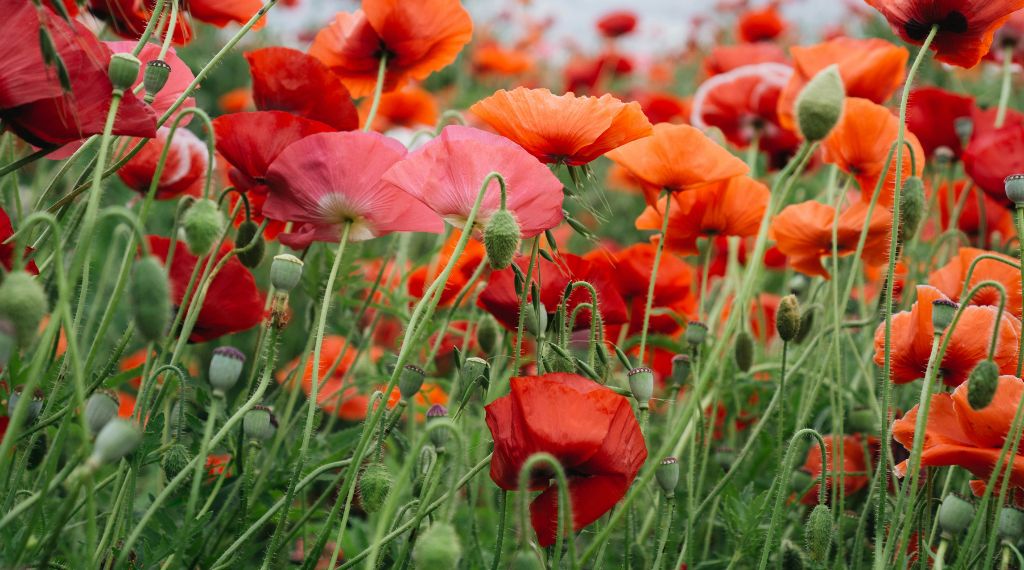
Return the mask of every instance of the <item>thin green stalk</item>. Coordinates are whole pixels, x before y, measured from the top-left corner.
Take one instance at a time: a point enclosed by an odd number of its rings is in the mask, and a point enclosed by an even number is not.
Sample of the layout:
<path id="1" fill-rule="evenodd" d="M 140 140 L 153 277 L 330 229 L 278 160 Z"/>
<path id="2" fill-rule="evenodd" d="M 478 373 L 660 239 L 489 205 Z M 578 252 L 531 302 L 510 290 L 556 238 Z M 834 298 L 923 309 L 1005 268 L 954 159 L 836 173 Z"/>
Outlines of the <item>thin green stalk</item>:
<path id="1" fill-rule="evenodd" d="M 365 132 L 371 130 L 376 116 L 382 95 L 384 86 L 387 68 L 387 53 L 382 53 L 380 60 L 371 106 L 365 123 L 362 130 Z"/>
<path id="2" fill-rule="evenodd" d="M 671 192 L 666 191 L 664 195 L 666 201 L 663 213 L 663 219 L 658 244 L 657 244 L 649 281 L 647 293 L 638 355 L 641 362 L 645 362 L 645 351 L 651 311 L 655 292 L 656 282 L 662 254 L 667 240 L 667 232 L 669 224 L 670 214 L 670 207 L 672 200 L 672 196 Z"/>

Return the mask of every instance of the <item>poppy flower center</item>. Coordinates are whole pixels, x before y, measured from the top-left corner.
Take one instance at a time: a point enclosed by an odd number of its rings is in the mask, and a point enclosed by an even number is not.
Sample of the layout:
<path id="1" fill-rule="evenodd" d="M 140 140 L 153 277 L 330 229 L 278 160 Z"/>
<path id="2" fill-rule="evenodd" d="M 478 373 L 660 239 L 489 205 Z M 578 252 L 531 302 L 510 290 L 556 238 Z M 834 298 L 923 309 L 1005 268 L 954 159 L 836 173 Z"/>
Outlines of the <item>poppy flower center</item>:
<path id="1" fill-rule="evenodd" d="M 965 15 L 958 11 L 950 11 L 944 18 L 930 22 L 925 22 L 914 20 L 910 20 L 904 25 L 904 29 L 907 35 L 911 40 L 920 42 L 927 38 L 933 25 L 938 26 L 939 32 L 946 33 L 960 34 L 967 32 L 969 26 L 968 21 Z"/>
<path id="2" fill-rule="evenodd" d="M 329 193 L 321 198 L 318 204 L 321 216 L 330 224 L 341 224 L 347 222 L 357 222 L 361 217 L 355 208 L 339 193 Z"/>

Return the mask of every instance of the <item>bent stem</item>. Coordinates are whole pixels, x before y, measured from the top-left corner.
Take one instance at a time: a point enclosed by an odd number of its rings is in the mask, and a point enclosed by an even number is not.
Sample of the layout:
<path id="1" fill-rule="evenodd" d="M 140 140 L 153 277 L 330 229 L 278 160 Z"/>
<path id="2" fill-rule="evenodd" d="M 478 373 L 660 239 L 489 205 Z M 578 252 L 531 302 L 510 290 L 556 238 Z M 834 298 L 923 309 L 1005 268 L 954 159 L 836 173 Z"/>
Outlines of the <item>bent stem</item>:
<path id="1" fill-rule="evenodd" d="M 644 362 L 646 344 L 651 312 L 655 290 L 657 276 L 663 251 L 667 237 L 667 231 L 669 223 L 670 206 L 672 199 L 672 193 L 666 190 L 664 194 L 666 201 L 663 216 L 661 231 L 653 262 L 648 288 L 642 327 L 638 354 L 641 362 Z"/>
<path id="2" fill-rule="evenodd" d="M 566 532 L 572 532 L 573 524 L 572 509 L 569 495 L 567 479 L 563 468 L 558 460 L 551 454 L 544 452 L 538 452 L 530 456 L 520 469 L 519 474 L 520 513 L 521 535 L 522 539 L 525 543 L 529 534 L 527 529 L 531 527 L 529 510 L 530 484 L 531 474 L 536 466 L 545 462 L 554 472 L 558 487 L 557 530 L 552 567 L 559 568 L 564 536 Z M 567 548 L 570 568 L 575 567 L 576 558 L 575 541 L 570 538 Z"/>

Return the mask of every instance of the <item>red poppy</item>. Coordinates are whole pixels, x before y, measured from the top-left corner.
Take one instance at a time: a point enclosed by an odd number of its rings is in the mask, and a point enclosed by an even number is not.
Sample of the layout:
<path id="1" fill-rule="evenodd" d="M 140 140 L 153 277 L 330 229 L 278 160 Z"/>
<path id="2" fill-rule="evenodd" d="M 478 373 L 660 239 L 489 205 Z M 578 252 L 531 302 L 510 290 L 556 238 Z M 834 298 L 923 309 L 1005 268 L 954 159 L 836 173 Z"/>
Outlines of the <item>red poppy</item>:
<path id="1" fill-rule="evenodd" d="M 1024 124 L 1012 120 L 1000 128 L 992 128 L 975 121 L 975 133 L 963 154 L 964 170 L 971 180 L 994 199 L 1008 206 L 1012 204 L 1005 194 L 1005 177 L 1024 172 Z"/>
<path id="2" fill-rule="evenodd" d="M 391 91 L 408 79 L 420 80 L 452 63 L 472 36 L 473 25 L 470 16 L 458 0 L 424 0 L 417 2 L 397 0 L 362 0 L 362 9 L 351 13 L 338 13 L 330 24 L 318 33 L 308 52 L 323 62 L 341 78 L 353 96 L 361 97 L 373 94 L 382 57 L 387 56 L 384 91 Z"/>
<path id="3" fill-rule="evenodd" d="M 261 0 L 190 0 L 184 4 L 174 31 L 174 42 L 180 44 L 187 43 L 193 39 L 193 33 L 187 16 L 206 23 L 222 28 L 231 23 L 245 24 L 264 6 Z M 126 38 L 136 38 L 140 36 L 148 24 L 155 4 L 155 0 L 90 0 L 90 11 L 98 17 L 107 21 L 114 32 Z M 260 29 L 266 21 L 262 18 L 253 28 Z"/>
<path id="4" fill-rule="evenodd" d="M 957 254 L 945 265 L 929 275 L 927 282 L 952 300 L 959 302 L 967 274 L 973 263 L 974 267 L 967 289 L 973 288 L 982 281 L 994 281 L 1004 285 L 1006 296 L 1006 304 L 1005 309 L 1020 318 L 1022 311 L 1021 278 L 1016 259 L 999 253 L 973 248 L 960 248 Z M 971 304 L 997 306 L 1000 298 L 997 290 L 991 287 L 984 287 L 969 299 Z M 990 255 L 1004 260 L 1011 265 L 991 259 L 983 259 L 974 263 L 982 255 Z"/>
<path id="5" fill-rule="evenodd" d="M 494 454 L 491 464 L 491 478 L 500 487 L 507 490 L 518 490 L 520 470 L 531 455 L 540 451 L 552 454 L 565 469 L 572 511 L 573 532 L 586 527 L 612 508 L 625 494 L 647 457 L 646 444 L 628 400 L 597 383 L 572 374 L 549 374 L 536 377 L 516 377 L 511 379 L 511 393 L 486 406 L 486 420 L 494 441 Z M 542 547 L 550 546 L 556 541 L 558 524 L 558 483 L 552 483 L 553 473 L 547 466 L 540 466 L 530 474 L 530 489 L 544 491 L 531 503 L 531 521 Z"/>
<path id="6" fill-rule="evenodd" d="M 974 101 L 972 97 L 958 94 L 934 87 L 922 87 L 911 91 L 907 109 L 907 128 L 917 136 L 927 156 L 931 157 L 937 148 L 942 147 L 949 148 L 957 158 L 964 152 L 961 138 L 957 131 L 957 121 L 971 117 L 974 109 Z"/>
<path id="7" fill-rule="evenodd" d="M 637 25 L 637 16 L 632 10 L 617 10 L 604 14 L 598 21 L 596 25 L 599 32 L 606 38 L 616 38 L 630 33 L 634 31 Z"/>
<path id="8" fill-rule="evenodd" d="M 456 261 L 454 268 L 441 294 L 439 305 L 444 306 L 451 304 L 484 259 L 486 252 L 484 246 L 480 241 L 471 238 L 460 256 Z M 446 241 L 438 255 L 430 265 L 422 265 L 408 274 L 408 290 L 410 295 L 416 298 L 421 298 L 429 286 L 438 275 L 443 267 L 449 262 L 457 244 L 461 237 L 461 231 L 455 229 Z"/>
<path id="9" fill-rule="evenodd" d="M 773 63 L 788 64 L 788 58 L 783 48 L 773 43 L 758 42 L 714 47 L 703 63 L 706 75 L 711 76 L 731 71 L 739 67 L 763 63 Z"/>
<path id="10" fill-rule="evenodd" d="M 760 42 L 773 40 L 781 35 L 787 27 L 787 23 L 778 12 L 778 2 L 771 2 L 759 9 L 751 9 L 744 12 L 739 19 L 737 26 L 737 36 L 740 42 Z"/>
<path id="11" fill-rule="evenodd" d="M 644 91 L 633 95 L 634 100 L 639 102 L 645 115 L 652 124 L 663 123 L 689 123 L 692 112 L 692 104 L 690 99 L 679 97 L 669 92 L 651 91 Z"/>
<path id="12" fill-rule="evenodd" d="M 995 33 L 1008 19 L 1012 13 L 1024 7 L 1024 0 L 866 0 L 868 4 L 878 10 L 888 21 L 894 32 L 909 43 L 921 45 L 934 27 L 938 27 L 938 31 L 930 47 L 938 61 L 966 68 L 974 67 L 989 50 Z"/>
<path id="13" fill-rule="evenodd" d="M 867 487 L 870 481 L 866 475 L 870 468 L 872 460 L 880 450 L 880 444 L 877 438 L 857 434 L 842 436 L 842 450 L 843 454 L 842 467 L 844 472 L 843 481 L 843 496 L 850 496 Z M 816 483 L 800 499 L 803 504 L 810 505 L 818 504 L 820 481 L 822 466 L 820 447 L 812 445 L 808 450 L 803 469 L 807 471 Z M 837 484 L 839 467 L 834 463 L 838 437 L 826 434 L 823 438 L 825 443 L 827 463 L 827 481 L 830 488 Z M 826 494 L 829 499 L 832 495 Z"/>
<path id="14" fill-rule="evenodd" d="M 940 290 L 927 285 L 918 285 L 917 298 L 910 311 L 903 311 L 892 316 L 891 355 L 892 382 L 900 384 L 911 382 L 925 376 L 934 335 L 932 320 L 933 301 L 950 300 Z M 975 366 L 987 357 L 995 323 L 997 308 L 989 306 L 970 306 L 965 308 L 955 328 L 941 363 L 937 363 L 937 374 L 947 386 L 957 386 L 964 382 Z M 1016 372 L 1018 341 L 1021 330 L 1021 322 L 1006 311 L 999 325 L 996 349 L 993 359 L 1003 374 Z M 885 327 L 883 322 L 876 331 L 874 360 L 879 366 L 883 366 L 885 347 Z M 943 334 L 943 343 L 948 333 Z"/>
<path id="15" fill-rule="evenodd" d="M 629 330 L 636 331 L 642 328 L 648 290 L 656 248 L 655 244 L 639 243 L 615 253 L 613 260 L 604 262 L 610 264 L 609 270 L 614 276 L 618 290 L 629 308 Z M 675 255 L 662 255 L 655 284 L 652 308 L 670 310 L 685 321 L 696 314 L 697 300 L 691 293 L 696 277 L 694 268 Z M 681 324 L 670 314 L 650 314 L 649 330 L 653 333 L 671 335 L 681 330 Z M 618 338 L 619 330 L 609 328 L 605 338 Z M 596 251 L 587 258 L 596 263 L 598 257 L 605 253 Z"/>
<path id="16" fill-rule="evenodd" d="M 223 266 L 210 285 L 189 340 L 193 342 L 204 342 L 252 328 L 261 322 L 264 314 L 264 299 L 256 284 L 252 273 L 233 256 Z M 171 286 L 172 300 L 177 307 L 186 302 L 184 297 L 198 259 L 179 241 L 175 248 L 169 275 Z M 149 236 L 148 240 L 153 255 L 164 261 L 167 259 L 171 240 L 158 236 Z M 230 249 L 226 243 L 220 255 L 224 255 Z"/>
<path id="17" fill-rule="evenodd" d="M 252 95 L 256 108 L 262 111 L 285 111 L 326 124 L 340 131 L 357 129 L 359 125 L 358 115 L 348 90 L 337 75 L 333 73 L 319 60 L 298 50 L 282 47 L 269 47 L 245 53 L 253 80 Z"/>
<path id="18" fill-rule="evenodd" d="M 438 103 L 433 94 L 417 86 L 409 86 L 382 95 L 379 102 L 376 116 L 371 129 L 380 132 L 384 132 L 394 128 L 400 128 L 433 127 L 438 121 L 439 116 Z M 372 101 L 365 98 L 358 110 L 360 124 L 364 124 L 368 118 L 370 108 Z"/>
<path id="19" fill-rule="evenodd" d="M 1006 207 L 1005 193 L 999 201 L 974 186 L 970 186 L 964 181 L 959 181 L 952 185 L 944 184 L 938 191 L 938 201 L 942 228 L 948 228 L 954 211 L 959 207 L 960 211 L 957 221 L 957 229 L 965 233 L 973 242 L 989 248 L 994 248 L 1002 245 L 1003 241 L 1015 235 L 1016 231 L 1013 215 Z M 968 196 L 962 196 L 965 191 L 969 192 Z"/>
<path id="20" fill-rule="evenodd" d="M 1021 64 L 1024 60 L 1024 11 L 1015 11 L 1009 18 L 1002 27 L 997 30 L 990 50 L 985 57 L 1001 64 L 1008 49 L 1013 63 Z"/>
<path id="21" fill-rule="evenodd" d="M 4 209 L 0 206 L 0 264 L 10 272 L 13 268 L 15 250 L 15 244 L 13 240 L 8 241 L 14 235 L 14 231 L 10 217 Z M 34 275 L 39 273 L 34 261 L 29 260 L 25 265 L 26 270 Z M 31 248 L 26 248 L 23 255 L 28 256 L 32 250 Z"/>
<path id="22" fill-rule="evenodd" d="M 491 75 L 510 76 L 520 75 L 531 70 L 534 65 L 534 58 L 526 51 L 521 49 L 507 48 L 502 46 L 496 42 L 492 41 L 480 44 L 473 50 L 472 65 L 475 74 L 481 76 Z"/>
<path id="23" fill-rule="evenodd" d="M 0 34 L 6 39 L 0 46 L 0 60 L 6 62 L 0 74 L 0 109 L 12 108 L 43 99 L 59 98 L 64 94 L 61 84 L 56 79 L 55 68 L 45 63 L 39 40 L 40 27 L 41 23 L 51 32 L 58 53 L 65 52 L 72 53 L 71 38 L 69 33 L 54 33 L 66 29 L 59 19 L 50 9 L 39 10 L 31 3 L 20 0 L 0 0 L 0 9 L 5 14 L 0 24 Z"/>
<path id="24" fill-rule="evenodd" d="M 154 197 L 159 200 L 174 199 L 183 194 L 198 196 L 202 193 L 205 182 L 209 153 L 206 144 L 188 129 L 178 128 L 175 132 Z M 118 171 L 119 178 L 130 188 L 144 195 L 148 193 L 161 157 L 164 153 L 170 128 L 164 126 L 158 130 L 156 138 L 146 145 L 122 167 Z"/>
<path id="25" fill-rule="evenodd" d="M 780 251 L 789 257 L 789 262 L 795 270 L 808 275 L 829 278 L 829 274 L 822 262 L 822 257 L 832 255 L 834 245 L 840 257 L 855 253 L 867 217 L 868 205 L 863 202 L 856 202 L 840 213 L 835 231 L 836 241 L 833 245 L 833 232 L 837 214 L 834 207 L 815 201 L 808 201 L 785 207 L 771 222 L 770 233 Z M 879 265 L 887 260 L 891 226 L 891 214 L 886 208 L 876 207 L 871 216 L 862 255 L 863 260 L 869 265 Z"/>

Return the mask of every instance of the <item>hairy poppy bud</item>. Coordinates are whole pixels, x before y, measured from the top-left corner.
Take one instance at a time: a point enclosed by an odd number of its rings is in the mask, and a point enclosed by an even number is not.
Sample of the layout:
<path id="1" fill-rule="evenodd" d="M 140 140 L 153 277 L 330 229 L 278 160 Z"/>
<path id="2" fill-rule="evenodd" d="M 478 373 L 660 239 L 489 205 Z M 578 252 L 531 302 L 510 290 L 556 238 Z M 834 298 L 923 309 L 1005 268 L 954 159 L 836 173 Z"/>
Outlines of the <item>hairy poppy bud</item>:
<path id="1" fill-rule="evenodd" d="M 745 373 L 749 371 L 753 364 L 754 352 L 754 343 L 750 334 L 745 331 L 741 331 L 736 337 L 734 345 L 734 358 L 739 370 Z"/>
<path id="2" fill-rule="evenodd" d="M 412 557 L 416 568 L 456 568 L 462 556 L 462 550 L 460 540 L 451 524 L 444 522 L 434 522 L 422 535 L 416 542 L 413 550 Z"/>
<path id="3" fill-rule="evenodd" d="M 805 532 L 807 550 L 813 561 L 820 562 L 825 560 L 833 539 L 833 528 L 831 512 L 828 506 L 823 504 L 818 504 L 812 511 L 808 519 Z"/>
<path id="4" fill-rule="evenodd" d="M 485 377 L 488 373 L 488 363 L 480 357 L 468 357 L 462 365 L 460 373 L 461 375 L 461 381 L 464 387 L 468 387 L 473 382 L 481 377 Z"/>
<path id="5" fill-rule="evenodd" d="M 653 395 L 654 383 L 654 378 L 652 369 L 645 367 L 639 367 L 628 371 L 627 375 L 629 384 L 633 397 L 637 402 L 640 409 L 647 409 L 649 406 L 649 401 Z"/>
<path id="6" fill-rule="evenodd" d="M 951 323 L 958 308 L 957 304 L 951 300 L 940 299 L 933 302 L 932 317 L 933 333 L 940 336 Z"/>
<path id="7" fill-rule="evenodd" d="M 689 378 L 692 366 L 692 361 L 690 356 L 686 354 L 678 354 L 672 357 L 672 371 L 671 369 L 672 384 L 677 387 L 683 386 Z"/>
<path id="8" fill-rule="evenodd" d="M 386 465 L 375 463 L 370 465 L 364 470 L 359 482 L 359 494 L 362 507 L 368 513 L 374 513 L 382 507 L 387 499 L 393 483 L 392 476 Z"/>
<path id="9" fill-rule="evenodd" d="M 138 446 L 142 438 L 142 434 L 136 426 L 128 421 L 120 419 L 113 419 L 105 425 L 96 437 L 92 455 L 88 461 L 95 467 L 115 462 L 132 453 Z"/>
<path id="10" fill-rule="evenodd" d="M 489 355 L 493 353 L 497 345 L 500 332 L 496 323 L 493 319 L 488 316 L 484 316 L 477 328 L 477 340 L 478 344 L 484 353 Z"/>
<path id="11" fill-rule="evenodd" d="M 690 321 L 685 331 L 684 336 L 687 343 L 693 347 L 701 346 L 704 343 L 708 329 L 707 325 L 698 321 Z"/>
<path id="12" fill-rule="evenodd" d="M 243 419 L 243 430 L 247 439 L 254 441 L 265 441 L 273 437 L 276 433 L 278 427 L 278 423 L 273 413 L 269 407 L 262 405 L 254 405 L 245 415 Z"/>
<path id="13" fill-rule="evenodd" d="M 271 281 L 276 290 L 286 293 L 289 292 L 296 287 L 302 278 L 303 262 L 292 254 L 279 254 L 274 257 L 272 262 L 270 274 Z"/>
<path id="14" fill-rule="evenodd" d="M 992 401 L 998 386 L 999 369 L 997 364 L 991 360 L 983 360 L 976 365 L 969 375 L 968 386 L 968 401 L 973 410 L 980 410 L 987 407 Z"/>
<path id="15" fill-rule="evenodd" d="M 448 429 L 444 428 L 430 430 L 429 434 L 431 441 L 435 448 L 441 449 L 444 448 L 449 438 Z M 438 404 L 434 404 L 427 410 L 426 415 L 428 424 L 439 419 L 447 417 L 448 411 L 445 406 Z"/>
<path id="16" fill-rule="evenodd" d="M 792 340 L 797 343 L 802 343 L 807 337 L 814 326 L 815 316 L 815 307 L 812 305 L 802 311 L 800 322 L 800 327 L 797 336 Z"/>
<path id="17" fill-rule="evenodd" d="M 848 414 L 847 419 L 848 426 L 851 431 L 857 433 L 870 433 L 877 429 L 879 425 L 878 417 L 872 409 L 865 407 L 852 409 Z"/>
<path id="18" fill-rule="evenodd" d="M 23 271 L 14 271 L 7 274 L 0 286 L 0 319 L 5 319 L 13 326 L 20 346 L 27 346 L 35 339 L 40 323 L 48 310 L 48 301 L 47 296 L 41 285 L 34 277 Z"/>
<path id="19" fill-rule="evenodd" d="M 938 521 L 944 535 L 953 536 L 965 530 L 971 523 L 975 515 L 975 506 L 969 501 L 954 493 L 948 495 L 943 499 L 938 511 Z"/>
<path id="20" fill-rule="evenodd" d="M 409 401 L 417 395 L 421 388 L 425 377 L 425 371 L 421 368 L 414 365 L 408 364 L 403 367 L 399 377 L 398 384 L 402 399 Z"/>
<path id="21" fill-rule="evenodd" d="M 510 570 L 544 570 L 545 567 L 542 561 L 538 558 L 536 554 L 528 549 L 519 549 L 514 555 L 511 562 Z"/>
<path id="22" fill-rule="evenodd" d="M 803 549 L 798 546 L 788 539 L 784 539 L 781 545 L 780 560 L 779 567 L 784 570 L 802 570 L 809 567 L 809 563 Z"/>
<path id="23" fill-rule="evenodd" d="M 656 468 L 655 475 L 659 485 L 665 495 L 670 497 L 674 495 L 678 483 L 679 475 L 679 464 L 677 458 L 673 457 L 665 457 Z"/>
<path id="24" fill-rule="evenodd" d="M 237 257 L 242 264 L 247 267 L 252 268 L 258 267 L 264 256 L 266 247 L 264 238 L 259 232 L 259 226 L 254 222 L 250 220 L 245 220 L 238 226 L 236 234 L 236 247 L 241 248 L 248 248 L 239 253 Z"/>
<path id="25" fill-rule="evenodd" d="M 506 209 L 502 208 L 495 212 L 484 228 L 484 243 L 490 266 L 497 270 L 505 269 L 511 264 L 512 260 L 520 245 L 521 233 L 520 227 L 513 214 Z"/>
<path id="26" fill-rule="evenodd" d="M 108 389 L 100 388 L 91 395 L 86 402 L 85 413 L 86 422 L 90 432 L 96 434 L 110 421 L 117 416 L 120 404 L 120 400 L 116 393 Z"/>
<path id="27" fill-rule="evenodd" d="M 780 338 L 785 342 L 791 341 L 799 334 L 801 323 L 800 309 L 798 299 L 793 295 L 787 295 L 781 299 L 776 315 L 776 328 Z"/>
<path id="28" fill-rule="evenodd" d="M 144 76 L 143 83 L 147 99 L 151 99 L 162 90 L 168 81 L 171 71 L 171 67 L 167 62 L 157 59 L 147 62 L 144 72 Z"/>
<path id="29" fill-rule="evenodd" d="M 166 451 L 161 461 L 161 466 L 166 477 L 173 478 L 186 469 L 192 459 L 192 455 L 186 446 L 180 443 L 173 443 Z"/>
<path id="30" fill-rule="evenodd" d="M 832 130 L 838 122 L 842 114 L 846 97 L 844 85 L 837 65 L 830 65 L 821 71 L 808 82 L 799 95 L 796 102 L 796 114 L 799 131 L 808 142 L 817 142 L 823 140 Z"/>
<path id="31" fill-rule="evenodd" d="M 133 86 L 138 77 L 141 66 L 141 61 L 136 57 L 130 53 L 114 53 L 110 59 L 108 67 L 108 73 L 113 89 L 123 91 L 129 89 Z"/>
<path id="32" fill-rule="evenodd" d="M 135 263 L 132 281 L 130 285 L 130 295 L 136 327 L 145 341 L 157 341 L 163 338 L 168 328 L 172 310 L 167 276 L 159 260 L 153 256 L 146 256 Z"/>
<path id="33" fill-rule="evenodd" d="M 999 512 L 998 517 L 998 523 L 997 527 L 1000 538 L 1011 543 L 1015 544 L 1024 538 L 1024 511 L 1015 507 L 1002 507 Z"/>
<path id="34" fill-rule="evenodd" d="M 26 423 L 32 423 L 38 418 L 42 411 L 44 399 L 44 393 L 40 388 L 35 388 L 32 393 L 26 413 Z M 24 392 L 25 386 L 16 386 L 10 395 L 8 401 L 8 416 L 13 416 L 16 408 L 21 398 L 25 397 Z"/>
<path id="35" fill-rule="evenodd" d="M 11 356 L 15 351 L 17 347 L 17 335 L 13 324 L 7 318 L 0 318 L 0 369 L 5 368 L 7 365 Z"/>
<path id="36" fill-rule="evenodd" d="M 209 381 L 215 392 L 226 392 L 233 388 L 241 375 L 246 358 L 244 354 L 236 348 L 228 346 L 223 346 L 215 349 L 210 362 L 208 375 Z"/>
<path id="37" fill-rule="evenodd" d="M 203 255 L 209 253 L 223 232 L 226 223 L 224 215 L 215 201 L 208 199 L 199 199 L 185 212 L 182 223 L 188 248 L 194 255 Z"/>
<path id="38" fill-rule="evenodd" d="M 923 182 L 920 177 L 914 176 L 907 179 L 902 191 L 900 201 L 900 215 L 901 221 L 899 229 L 899 237 L 900 243 L 906 243 L 913 238 L 925 216 L 927 208 Z"/>
<path id="39" fill-rule="evenodd" d="M 1015 174 L 1005 178 L 1004 185 L 1006 196 L 1011 201 L 1018 207 L 1024 207 L 1024 174 Z"/>

